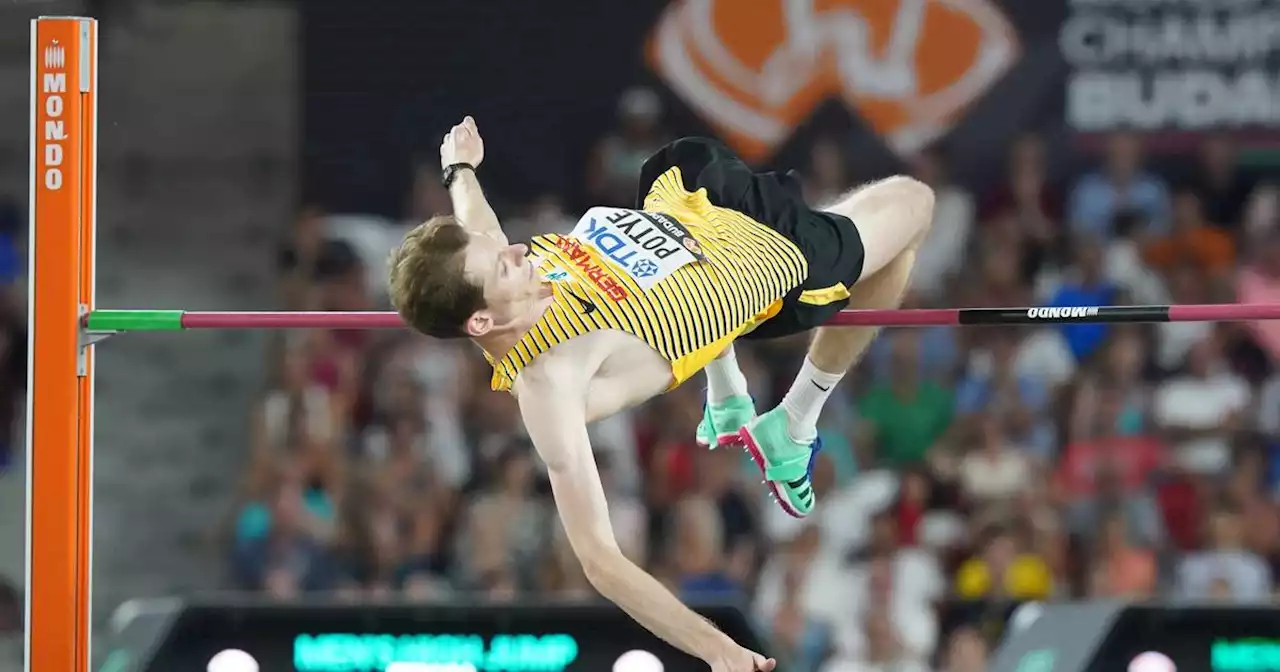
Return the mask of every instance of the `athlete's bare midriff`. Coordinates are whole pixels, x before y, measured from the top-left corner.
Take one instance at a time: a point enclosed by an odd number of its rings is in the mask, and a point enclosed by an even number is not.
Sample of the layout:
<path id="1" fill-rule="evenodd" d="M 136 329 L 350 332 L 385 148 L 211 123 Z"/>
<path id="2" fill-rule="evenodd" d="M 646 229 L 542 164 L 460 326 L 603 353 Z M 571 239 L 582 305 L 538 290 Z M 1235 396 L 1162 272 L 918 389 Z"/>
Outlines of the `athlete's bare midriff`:
<path id="1" fill-rule="evenodd" d="M 568 366 L 581 371 L 588 379 L 587 386 L 586 413 L 588 422 L 604 418 L 641 403 L 666 391 L 673 382 L 671 364 L 649 345 L 635 336 L 617 330 L 605 329 L 588 333 L 558 344 L 536 358 L 525 370 L 542 366 L 554 366 L 561 369 Z"/>

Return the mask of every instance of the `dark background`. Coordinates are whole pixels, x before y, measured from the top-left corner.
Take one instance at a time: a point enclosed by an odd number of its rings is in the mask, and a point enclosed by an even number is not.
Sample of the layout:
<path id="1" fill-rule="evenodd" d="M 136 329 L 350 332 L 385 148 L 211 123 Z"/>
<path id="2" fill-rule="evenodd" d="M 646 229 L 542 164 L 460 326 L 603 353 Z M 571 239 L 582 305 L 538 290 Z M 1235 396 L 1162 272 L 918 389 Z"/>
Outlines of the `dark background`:
<path id="1" fill-rule="evenodd" d="M 526 200 L 549 190 L 581 197 L 582 169 L 591 141 L 610 128 L 620 92 L 636 84 L 649 83 L 664 95 L 670 126 L 682 134 L 711 134 L 706 125 L 662 87 L 645 62 L 642 48 L 666 0 L 588 3 L 577 0 L 437 0 L 429 2 L 310 0 L 302 5 L 304 195 L 310 200 L 336 212 L 372 212 L 395 217 L 401 211 L 412 166 L 419 157 L 434 160 L 442 135 L 465 114 L 474 115 L 486 138 L 485 182 L 511 200 Z M 1071 143 L 1062 123 L 1064 64 L 1056 45 L 1056 31 L 1066 11 L 1065 0 L 1000 1 L 1000 5 L 1020 36 L 1023 57 L 995 87 L 971 109 L 945 140 L 954 162 L 954 174 L 967 183 L 984 183 L 1000 169 L 1014 129 L 1043 132 L 1052 147 Z M 807 146 L 818 133 L 845 133 L 861 177 L 879 176 L 900 168 L 898 158 L 838 103 L 829 100 L 779 149 L 771 163 L 786 166 L 802 164 Z M 1064 172 L 1070 167 L 1060 160 L 1055 169 Z"/>

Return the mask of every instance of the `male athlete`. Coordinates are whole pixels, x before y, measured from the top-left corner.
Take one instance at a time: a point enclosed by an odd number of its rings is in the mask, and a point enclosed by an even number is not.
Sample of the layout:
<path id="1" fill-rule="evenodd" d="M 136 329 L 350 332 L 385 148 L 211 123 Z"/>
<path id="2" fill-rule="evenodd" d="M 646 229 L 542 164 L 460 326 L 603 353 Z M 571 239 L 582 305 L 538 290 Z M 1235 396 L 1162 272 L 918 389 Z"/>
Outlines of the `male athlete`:
<path id="1" fill-rule="evenodd" d="M 472 338 L 493 365 L 492 388 L 515 393 L 530 437 L 546 464 L 557 507 L 568 537 L 593 587 L 658 636 L 709 663 L 715 672 L 769 671 L 776 663 L 742 647 L 679 602 L 664 586 L 624 557 L 616 544 L 588 437 L 587 424 L 674 388 L 702 369 L 707 372 L 708 398 L 697 440 L 709 446 L 742 445 L 762 469 L 767 484 L 781 506 L 794 517 L 808 516 L 816 503 L 809 479 L 819 413 L 828 395 L 873 339 L 876 329 L 820 326 L 847 304 L 868 308 L 895 308 L 906 287 L 917 248 L 932 221 L 932 190 L 912 178 L 892 177 L 859 189 L 822 212 L 807 207 L 792 175 L 755 174 L 718 142 L 683 138 L 663 148 L 642 166 L 636 210 L 598 206 L 587 211 L 570 234 L 535 237 L 528 246 L 508 242 L 475 177 L 485 152 L 475 122 L 469 116 L 442 139 L 441 163 L 456 215 L 435 217 L 408 233 L 391 260 L 391 300 L 408 325 L 435 337 Z M 816 331 L 803 368 L 779 407 L 758 416 L 731 346 L 737 338 L 773 338 L 810 330 Z"/>

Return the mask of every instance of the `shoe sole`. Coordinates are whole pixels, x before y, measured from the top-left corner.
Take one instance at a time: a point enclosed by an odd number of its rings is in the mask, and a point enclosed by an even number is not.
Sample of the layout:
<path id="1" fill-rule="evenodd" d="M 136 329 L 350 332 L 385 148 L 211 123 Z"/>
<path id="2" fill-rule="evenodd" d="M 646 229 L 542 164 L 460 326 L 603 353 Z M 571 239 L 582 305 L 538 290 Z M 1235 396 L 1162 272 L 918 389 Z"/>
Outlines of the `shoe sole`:
<path id="1" fill-rule="evenodd" d="M 799 519 L 806 518 L 808 514 L 803 514 L 796 510 L 785 495 L 778 487 L 776 482 L 768 480 L 766 474 L 767 464 L 761 449 L 750 434 L 747 426 L 738 431 L 738 438 L 747 453 L 756 464 L 765 480 L 763 482 L 768 488 L 772 497 L 784 512 L 793 517 Z"/>
<path id="2" fill-rule="evenodd" d="M 733 447 L 741 445 L 741 440 L 737 433 L 732 433 L 719 435 L 714 446 L 699 439 L 695 441 L 700 448 L 711 449 L 729 447 Z"/>

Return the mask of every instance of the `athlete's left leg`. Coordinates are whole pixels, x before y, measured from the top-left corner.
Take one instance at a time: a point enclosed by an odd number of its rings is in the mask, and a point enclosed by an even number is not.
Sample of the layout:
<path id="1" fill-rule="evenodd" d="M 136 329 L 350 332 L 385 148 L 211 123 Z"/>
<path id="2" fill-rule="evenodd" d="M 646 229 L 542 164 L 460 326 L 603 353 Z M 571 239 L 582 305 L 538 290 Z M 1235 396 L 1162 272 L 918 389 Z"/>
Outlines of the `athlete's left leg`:
<path id="1" fill-rule="evenodd" d="M 780 406 L 754 419 L 739 434 L 753 456 L 765 469 L 770 488 L 786 512 L 799 518 L 809 514 L 817 501 L 810 484 L 810 468 L 817 446 L 817 421 L 822 407 L 844 374 L 857 362 L 880 330 L 872 327 L 818 327 L 801 370 Z M 858 308 L 896 308 L 906 291 L 917 250 L 928 231 L 933 215 L 934 194 L 927 186 L 909 178 L 895 177 L 866 186 L 826 210 L 848 216 L 858 228 L 866 256 L 860 280 L 850 289 L 849 305 Z"/>
<path id="2" fill-rule="evenodd" d="M 745 376 L 739 366 L 733 344 L 704 368 L 707 379 L 707 397 L 703 418 L 697 428 L 696 437 L 700 445 L 711 448 L 738 443 L 738 430 L 756 417 L 754 403 L 749 393 Z"/>

